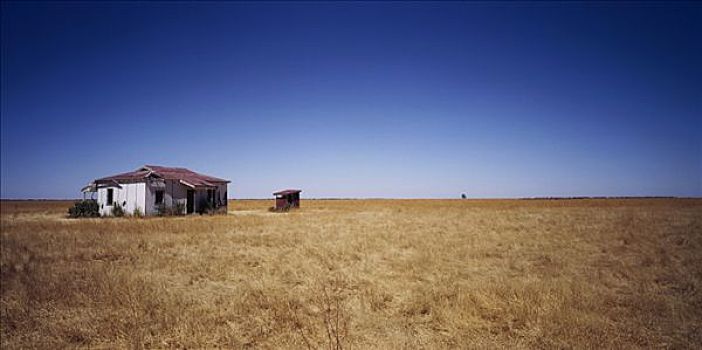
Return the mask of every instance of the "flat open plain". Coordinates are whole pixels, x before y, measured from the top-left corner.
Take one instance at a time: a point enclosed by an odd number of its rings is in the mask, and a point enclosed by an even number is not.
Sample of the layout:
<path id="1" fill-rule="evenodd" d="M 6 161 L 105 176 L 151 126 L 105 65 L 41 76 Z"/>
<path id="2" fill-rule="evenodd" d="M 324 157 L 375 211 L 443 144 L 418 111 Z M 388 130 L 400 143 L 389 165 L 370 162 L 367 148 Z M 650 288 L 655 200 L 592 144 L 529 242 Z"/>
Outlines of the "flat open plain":
<path id="1" fill-rule="evenodd" d="M 228 347 L 285 348 L 702 348 L 702 199 L 485 200 L 303 200 L 301 210 L 282 214 L 268 213 L 272 201 L 230 201 L 229 215 L 167 218 L 67 219 L 65 214 L 71 202 L 39 201 L 1 202 L 0 328 L 2 349 L 75 347 L 194 348 Z"/>

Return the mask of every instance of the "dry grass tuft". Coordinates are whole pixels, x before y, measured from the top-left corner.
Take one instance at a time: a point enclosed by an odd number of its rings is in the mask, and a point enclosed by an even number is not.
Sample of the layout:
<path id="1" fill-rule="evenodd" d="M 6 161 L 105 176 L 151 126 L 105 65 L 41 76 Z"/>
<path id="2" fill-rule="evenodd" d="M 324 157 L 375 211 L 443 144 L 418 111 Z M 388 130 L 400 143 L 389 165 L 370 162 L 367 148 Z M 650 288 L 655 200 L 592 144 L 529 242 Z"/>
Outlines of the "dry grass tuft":
<path id="1" fill-rule="evenodd" d="M 561 200 L 557 201 L 483 200 L 373 200 L 303 201 L 303 209 L 288 213 L 268 213 L 269 201 L 232 201 L 229 215 L 133 219 L 65 219 L 65 213 L 71 202 L 1 202 L 0 326 L 1 348 L 114 347 L 154 348 L 175 347 L 230 347 L 335 349 L 350 348 L 505 348 L 702 348 L 702 199 L 635 199 L 629 200 Z"/>

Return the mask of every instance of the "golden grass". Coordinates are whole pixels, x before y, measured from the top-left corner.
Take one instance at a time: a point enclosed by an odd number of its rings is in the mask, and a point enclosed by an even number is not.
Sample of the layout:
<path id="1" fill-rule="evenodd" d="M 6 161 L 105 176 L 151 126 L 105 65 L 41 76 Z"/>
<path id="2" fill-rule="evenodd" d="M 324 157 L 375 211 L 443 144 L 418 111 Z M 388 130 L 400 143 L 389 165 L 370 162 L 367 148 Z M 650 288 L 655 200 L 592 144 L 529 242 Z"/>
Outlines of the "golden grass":
<path id="1" fill-rule="evenodd" d="M 350 200 L 304 201 L 302 210 L 281 214 L 266 211 L 273 201 L 231 201 L 229 215 L 179 218 L 115 219 L 64 219 L 69 202 L 1 202 L 1 304 L 0 331 L 2 348 L 108 347 L 163 348 L 257 347 L 265 348 L 702 348 L 702 199 L 633 199 L 629 200 Z"/>

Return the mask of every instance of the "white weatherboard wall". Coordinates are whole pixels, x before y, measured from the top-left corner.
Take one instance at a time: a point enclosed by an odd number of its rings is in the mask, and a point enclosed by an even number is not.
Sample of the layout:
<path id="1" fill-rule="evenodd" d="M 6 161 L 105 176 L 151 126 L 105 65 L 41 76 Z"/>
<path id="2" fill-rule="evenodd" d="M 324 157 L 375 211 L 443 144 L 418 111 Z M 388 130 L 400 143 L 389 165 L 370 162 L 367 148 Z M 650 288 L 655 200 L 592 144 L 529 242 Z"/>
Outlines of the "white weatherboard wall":
<path id="1" fill-rule="evenodd" d="M 146 187 L 144 182 L 139 183 L 134 183 L 120 184 L 120 187 L 116 187 L 98 188 L 98 203 L 101 215 L 112 215 L 112 210 L 115 204 L 118 204 L 122 206 L 126 214 L 132 214 L 137 207 L 144 215 L 146 207 L 145 197 Z M 113 189 L 113 205 L 107 205 L 107 189 Z"/>

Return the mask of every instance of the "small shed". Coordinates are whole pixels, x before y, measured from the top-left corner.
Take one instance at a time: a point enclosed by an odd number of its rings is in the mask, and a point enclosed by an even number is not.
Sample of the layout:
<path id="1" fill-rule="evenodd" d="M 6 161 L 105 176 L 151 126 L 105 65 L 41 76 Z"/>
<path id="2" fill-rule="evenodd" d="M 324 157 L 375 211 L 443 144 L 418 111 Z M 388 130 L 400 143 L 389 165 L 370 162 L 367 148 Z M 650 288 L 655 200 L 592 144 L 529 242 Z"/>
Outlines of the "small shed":
<path id="1" fill-rule="evenodd" d="M 275 197 L 275 210 L 287 210 L 291 208 L 299 208 L 300 204 L 300 196 L 301 190 L 291 189 L 284 190 L 273 193 Z"/>

